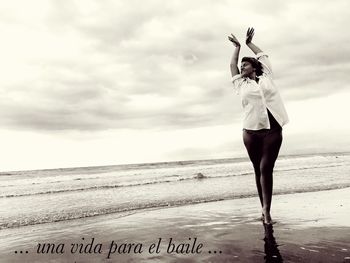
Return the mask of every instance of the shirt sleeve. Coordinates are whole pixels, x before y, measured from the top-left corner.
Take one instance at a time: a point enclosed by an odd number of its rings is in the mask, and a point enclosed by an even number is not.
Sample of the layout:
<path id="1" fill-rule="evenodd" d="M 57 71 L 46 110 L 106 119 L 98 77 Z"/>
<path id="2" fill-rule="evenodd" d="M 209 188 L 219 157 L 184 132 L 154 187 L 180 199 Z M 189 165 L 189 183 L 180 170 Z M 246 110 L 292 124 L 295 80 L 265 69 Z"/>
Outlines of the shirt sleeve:
<path id="1" fill-rule="evenodd" d="M 233 87 L 236 94 L 239 95 L 240 93 L 240 89 L 242 84 L 244 80 L 244 79 L 241 74 L 238 74 L 232 77 L 232 79 Z"/>
<path id="2" fill-rule="evenodd" d="M 268 74 L 272 74 L 272 69 L 270 61 L 268 57 L 269 56 L 262 52 L 261 52 L 256 55 L 258 60 L 262 65 L 263 69 L 263 73 Z"/>

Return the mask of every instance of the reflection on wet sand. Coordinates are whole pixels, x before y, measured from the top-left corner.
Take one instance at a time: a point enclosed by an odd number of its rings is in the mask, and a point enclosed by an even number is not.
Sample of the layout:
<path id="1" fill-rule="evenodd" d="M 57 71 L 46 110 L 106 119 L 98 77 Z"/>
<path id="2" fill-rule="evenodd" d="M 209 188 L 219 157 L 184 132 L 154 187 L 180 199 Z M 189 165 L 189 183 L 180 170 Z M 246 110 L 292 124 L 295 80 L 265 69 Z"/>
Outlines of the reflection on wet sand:
<path id="1" fill-rule="evenodd" d="M 273 234 L 273 225 L 271 224 L 263 224 L 265 232 L 264 242 L 265 242 L 264 246 L 265 256 L 264 258 L 265 262 L 272 263 L 279 263 L 283 262 L 283 260 L 278 248 L 279 245 L 277 243 Z"/>

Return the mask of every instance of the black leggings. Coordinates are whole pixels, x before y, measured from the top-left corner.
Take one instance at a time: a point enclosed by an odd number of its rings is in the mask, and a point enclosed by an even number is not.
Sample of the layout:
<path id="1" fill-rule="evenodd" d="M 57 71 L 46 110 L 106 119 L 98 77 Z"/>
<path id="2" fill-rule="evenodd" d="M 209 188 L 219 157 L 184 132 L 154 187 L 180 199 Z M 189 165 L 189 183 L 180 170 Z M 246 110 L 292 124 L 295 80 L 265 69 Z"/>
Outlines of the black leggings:
<path id="1" fill-rule="evenodd" d="M 274 165 L 278 155 L 282 142 L 282 128 L 278 127 L 275 127 L 271 129 L 264 129 L 255 131 L 243 129 L 243 141 L 248 153 L 250 159 L 253 164 L 256 179 L 256 183 L 259 195 L 260 200 L 262 207 L 270 211 L 271 201 L 272 195 L 273 177 L 272 179 Z"/>

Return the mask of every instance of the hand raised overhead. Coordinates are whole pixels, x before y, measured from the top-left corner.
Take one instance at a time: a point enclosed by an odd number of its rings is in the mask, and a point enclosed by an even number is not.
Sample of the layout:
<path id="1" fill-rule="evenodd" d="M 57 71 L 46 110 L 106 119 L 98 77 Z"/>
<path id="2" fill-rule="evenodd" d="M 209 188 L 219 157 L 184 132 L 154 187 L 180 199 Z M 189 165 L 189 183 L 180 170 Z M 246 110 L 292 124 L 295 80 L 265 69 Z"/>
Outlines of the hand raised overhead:
<path id="1" fill-rule="evenodd" d="M 254 35 L 254 28 L 248 28 L 246 35 L 246 44 L 252 43 L 251 42 Z"/>
<path id="2" fill-rule="evenodd" d="M 228 36 L 228 38 L 236 47 L 240 47 L 240 44 L 236 37 L 231 33 L 231 36 Z"/>

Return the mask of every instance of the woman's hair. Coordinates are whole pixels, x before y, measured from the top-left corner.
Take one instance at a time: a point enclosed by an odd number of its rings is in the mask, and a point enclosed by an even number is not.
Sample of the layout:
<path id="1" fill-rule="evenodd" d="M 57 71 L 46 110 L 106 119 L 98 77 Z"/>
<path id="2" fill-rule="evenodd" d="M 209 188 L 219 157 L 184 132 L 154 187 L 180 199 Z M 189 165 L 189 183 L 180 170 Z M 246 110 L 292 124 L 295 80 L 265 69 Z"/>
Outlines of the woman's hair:
<path id="1" fill-rule="evenodd" d="M 241 61 L 242 62 L 249 62 L 252 66 L 252 67 L 256 69 L 256 75 L 258 76 L 262 75 L 263 71 L 262 69 L 263 69 L 261 64 L 256 58 L 250 57 L 243 57 Z"/>

